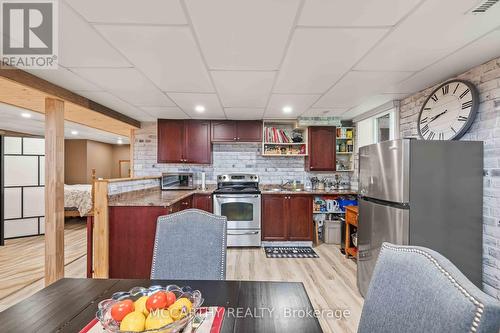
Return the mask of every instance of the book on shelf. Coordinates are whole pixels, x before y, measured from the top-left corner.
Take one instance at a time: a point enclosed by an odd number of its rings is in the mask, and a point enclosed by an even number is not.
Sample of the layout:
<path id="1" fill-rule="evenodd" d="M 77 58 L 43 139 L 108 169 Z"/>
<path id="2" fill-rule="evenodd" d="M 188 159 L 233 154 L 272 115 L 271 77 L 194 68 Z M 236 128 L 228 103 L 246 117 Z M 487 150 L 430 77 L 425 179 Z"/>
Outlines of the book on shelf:
<path id="1" fill-rule="evenodd" d="M 293 143 L 293 142 L 289 133 L 287 133 L 284 129 L 280 129 L 275 127 L 266 127 L 265 130 L 265 143 Z"/>

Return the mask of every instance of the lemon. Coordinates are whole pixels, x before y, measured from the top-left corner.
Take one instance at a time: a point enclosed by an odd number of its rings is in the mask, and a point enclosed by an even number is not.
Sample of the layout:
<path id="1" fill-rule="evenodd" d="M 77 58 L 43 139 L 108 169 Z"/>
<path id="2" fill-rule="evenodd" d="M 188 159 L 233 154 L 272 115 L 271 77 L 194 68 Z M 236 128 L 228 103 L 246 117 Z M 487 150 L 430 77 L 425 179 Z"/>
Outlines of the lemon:
<path id="1" fill-rule="evenodd" d="M 173 322 L 173 320 L 170 316 L 168 311 L 163 309 L 159 310 L 155 310 L 150 313 L 146 319 L 145 324 L 146 331 L 147 330 L 154 329 L 158 329 L 167 325 Z"/>
<path id="2" fill-rule="evenodd" d="M 149 314 L 149 312 L 146 308 L 146 302 L 148 298 L 148 296 L 142 296 L 134 302 L 134 305 L 135 311 L 141 312 L 146 316 L 150 315 Z"/>
<path id="3" fill-rule="evenodd" d="M 191 301 L 186 298 L 180 298 L 173 304 L 168 308 L 171 318 L 176 321 L 181 319 L 185 317 L 190 313 L 192 306 L 192 305 Z"/>
<path id="4" fill-rule="evenodd" d="M 140 332 L 144 331 L 145 327 L 145 317 L 143 313 L 137 311 L 133 311 L 125 316 L 121 322 L 120 327 L 120 331 Z"/>

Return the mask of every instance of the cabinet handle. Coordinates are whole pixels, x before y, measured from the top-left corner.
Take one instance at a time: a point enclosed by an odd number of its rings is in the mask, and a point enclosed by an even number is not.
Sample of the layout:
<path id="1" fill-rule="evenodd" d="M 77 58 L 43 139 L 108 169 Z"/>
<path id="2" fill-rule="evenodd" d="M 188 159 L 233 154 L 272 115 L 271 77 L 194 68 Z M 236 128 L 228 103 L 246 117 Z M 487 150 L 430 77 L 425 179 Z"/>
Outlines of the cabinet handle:
<path id="1" fill-rule="evenodd" d="M 237 140 L 239 141 L 240 139 L 238 136 Z"/>
<path id="2" fill-rule="evenodd" d="M 238 139 L 235 137 L 232 139 L 235 141 Z"/>

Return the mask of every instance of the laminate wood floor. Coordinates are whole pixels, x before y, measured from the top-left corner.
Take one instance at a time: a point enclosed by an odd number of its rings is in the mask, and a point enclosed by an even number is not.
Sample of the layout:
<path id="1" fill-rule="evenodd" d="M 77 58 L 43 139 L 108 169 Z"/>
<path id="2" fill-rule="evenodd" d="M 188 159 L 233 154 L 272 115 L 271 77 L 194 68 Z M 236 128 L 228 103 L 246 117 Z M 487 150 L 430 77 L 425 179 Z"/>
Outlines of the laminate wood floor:
<path id="1" fill-rule="evenodd" d="M 349 310 L 350 314 L 348 318 L 336 319 L 328 314 L 335 314 L 331 312 L 323 312 L 319 319 L 324 332 L 341 333 L 356 332 L 363 301 L 357 290 L 356 283 L 356 264 L 351 260 L 346 260 L 339 251 L 337 246 L 322 244 L 314 249 L 321 257 L 316 259 L 267 259 L 263 249 L 246 248 L 242 249 L 229 249 L 227 257 L 227 278 L 231 280 L 249 280 L 303 282 L 314 308 L 318 310 Z M 44 253 L 44 236 L 7 241 L 6 247 L 0 247 L 0 311 L 14 304 L 31 295 L 44 287 L 43 275 Z M 85 224 L 68 223 L 65 230 L 65 277 L 86 277 L 86 241 Z"/>

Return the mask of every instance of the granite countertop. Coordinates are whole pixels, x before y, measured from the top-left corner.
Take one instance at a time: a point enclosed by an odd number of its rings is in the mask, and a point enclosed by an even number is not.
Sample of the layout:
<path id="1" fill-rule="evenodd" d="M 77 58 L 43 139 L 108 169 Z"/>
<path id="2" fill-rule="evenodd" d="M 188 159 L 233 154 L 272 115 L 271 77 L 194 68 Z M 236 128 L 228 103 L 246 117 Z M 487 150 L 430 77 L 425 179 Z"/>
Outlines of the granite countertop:
<path id="1" fill-rule="evenodd" d="M 183 199 L 195 194 L 212 194 L 216 187 L 209 185 L 206 191 L 198 189 L 192 190 L 183 190 L 163 191 L 159 188 L 155 188 L 143 190 L 128 192 L 110 196 L 108 200 L 108 206 L 145 206 L 168 207 Z"/>
<path id="2" fill-rule="evenodd" d="M 120 194 L 109 196 L 108 206 L 143 206 L 164 207 L 168 207 L 194 194 L 211 194 L 216 189 L 215 185 L 208 185 L 207 191 L 198 189 L 192 190 L 185 190 L 163 191 L 158 188 L 154 188 L 143 190 L 122 193 Z M 290 188 L 289 190 L 273 191 L 272 188 L 279 188 L 279 185 L 262 185 L 261 188 L 262 194 L 289 195 L 356 195 L 357 191 L 353 189 L 347 190 L 338 190 L 328 191 L 322 190 L 298 191 L 294 191 Z"/>

